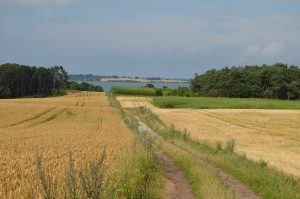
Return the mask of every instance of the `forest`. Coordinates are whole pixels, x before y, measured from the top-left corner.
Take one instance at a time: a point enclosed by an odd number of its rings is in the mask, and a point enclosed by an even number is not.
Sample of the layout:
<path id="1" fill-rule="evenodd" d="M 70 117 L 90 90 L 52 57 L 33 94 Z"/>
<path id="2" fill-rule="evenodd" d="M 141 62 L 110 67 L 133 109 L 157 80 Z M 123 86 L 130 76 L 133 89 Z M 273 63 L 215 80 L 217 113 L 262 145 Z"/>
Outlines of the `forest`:
<path id="1" fill-rule="evenodd" d="M 80 90 L 99 91 L 103 91 L 102 87 L 93 85 L 83 82 L 79 84 L 75 82 L 68 82 L 68 74 L 62 66 L 56 66 L 48 68 L 44 67 L 34 67 L 23 65 L 7 63 L 0 65 L 0 98 L 15 98 L 29 96 L 36 96 L 40 97 L 54 95 L 58 95 L 63 94 L 66 89 Z"/>
<path id="2" fill-rule="evenodd" d="M 201 96 L 220 97 L 252 98 L 288 99 L 300 99 L 300 70 L 298 66 L 282 64 L 283 63 L 277 63 L 273 65 L 251 66 L 224 68 L 220 70 L 212 69 L 200 75 L 196 74 L 194 78 L 191 82 L 191 87 L 194 92 Z"/>

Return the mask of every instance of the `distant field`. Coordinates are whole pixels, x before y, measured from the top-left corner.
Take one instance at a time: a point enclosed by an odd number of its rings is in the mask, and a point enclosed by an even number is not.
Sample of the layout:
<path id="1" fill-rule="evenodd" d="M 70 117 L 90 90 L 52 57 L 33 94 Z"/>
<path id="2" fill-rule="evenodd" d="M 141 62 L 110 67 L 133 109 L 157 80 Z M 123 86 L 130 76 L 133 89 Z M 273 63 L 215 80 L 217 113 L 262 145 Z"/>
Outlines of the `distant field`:
<path id="1" fill-rule="evenodd" d="M 120 157 L 126 155 L 127 159 L 133 155 L 134 136 L 117 114 L 118 110 L 110 106 L 104 93 L 84 92 L 74 92 L 62 97 L 26 99 L 16 99 L 0 100 L 0 198 L 42 198 L 41 191 L 41 187 L 38 182 L 36 168 L 36 149 L 39 148 L 43 158 L 46 170 L 52 175 L 51 184 L 57 191 L 57 195 L 61 196 L 64 194 L 65 184 L 64 174 L 68 161 L 68 151 L 71 150 L 74 156 L 76 168 L 83 167 L 92 159 L 96 159 L 102 150 L 106 147 L 106 151 L 105 164 L 111 168 L 118 162 Z"/>
<path id="2" fill-rule="evenodd" d="M 300 110 L 272 110 L 250 109 L 218 109 L 214 110 L 210 109 L 163 109 L 153 106 L 151 97 L 131 97 L 119 96 L 117 98 L 123 107 L 132 108 L 144 106 L 149 108 L 163 120 L 167 125 L 174 124 L 176 129 L 182 130 L 186 129 L 194 139 L 205 140 L 212 144 L 219 142 L 225 143 L 228 139 L 235 139 L 237 146 L 238 153 L 244 153 L 250 158 L 257 161 L 264 160 L 270 165 L 284 171 L 286 173 L 300 176 L 300 125 L 299 121 L 300 115 Z M 164 99 L 159 97 L 153 99 Z M 298 102 L 290 102 L 293 103 L 300 103 Z"/>
<path id="3" fill-rule="evenodd" d="M 161 108 L 180 108 L 203 109 L 300 109 L 300 101 L 276 100 L 269 99 L 239 98 L 223 98 L 201 97 L 193 97 L 189 98 L 185 97 L 169 96 L 164 97 L 155 97 L 153 100 L 153 104 Z"/>
<path id="4" fill-rule="evenodd" d="M 112 87 L 111 92 L 117 95 L 129 95 L 146 96 L 156 96 L 157 94 L 157 89 L 153 88 L 134 87 Z"/>

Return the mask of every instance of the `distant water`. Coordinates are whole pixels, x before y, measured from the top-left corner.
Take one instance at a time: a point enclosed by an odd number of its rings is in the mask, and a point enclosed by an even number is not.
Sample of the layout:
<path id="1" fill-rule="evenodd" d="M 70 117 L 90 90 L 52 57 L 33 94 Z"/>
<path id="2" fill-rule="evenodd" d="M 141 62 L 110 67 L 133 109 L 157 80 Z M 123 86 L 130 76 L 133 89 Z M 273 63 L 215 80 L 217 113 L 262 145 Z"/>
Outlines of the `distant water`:
<path id="1" fill-rule="evenodd" d="M 132 82 L 105 82 L 93 81 L 91 82 L 87 82 L 95 85 L 99 85 L 103 87 L 104 91 L 108 91 L 114 86 L 118 86 L 135 87 L 142 87 L 146 85 L 148 83 Z M 190 87 L 190 84 L 188 83 L 150 83 L 152 84 L 156 87 L 161 88 L 165 86 L 169 88 L 187 87 Z"/>

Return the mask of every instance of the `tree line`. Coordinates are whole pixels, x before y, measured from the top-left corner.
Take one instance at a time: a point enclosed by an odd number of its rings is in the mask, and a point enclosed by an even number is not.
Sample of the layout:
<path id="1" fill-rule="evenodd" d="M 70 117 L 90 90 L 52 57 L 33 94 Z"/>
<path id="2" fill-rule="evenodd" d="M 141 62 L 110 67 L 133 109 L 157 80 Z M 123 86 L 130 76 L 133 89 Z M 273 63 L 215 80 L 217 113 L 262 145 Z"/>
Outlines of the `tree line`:
<path id="1" fill-rule="evenodd" d="M 27 96 L 42 96 L 57 95 L 63 93 L 64 90 L 71 88 L 72 83 L 68 81 L 68 74 L 62 66 L 56 66 L 48 68 L 44 67 L 34 67 L 23 65 L 7 63 L 0 65 L 0 98 L 15 98 Z M 85 83 L 79 90 L 91 89 L 93 87 L 89 87 L 89 84 Z M 99 90 L 99 88 L 94 88 L 94 90 Z"/>
<path id="2" fill-rule="evenodd" d="M 283 63 L 276 63 L 278 64 L 271 65 L 235 67 L 227 67 L 220 70 L 212 69 L 200 75 L 196 74 L 194 78 L 191 82 L 192 91 L 202 96 L 223 97 L 252 98 L 261 98 L 284 99 L 300 99 L 300 70 L 298 66 L 282 64 Z"/>
<path id="3" fill-rule="evenodd" d="M 94 91 L 103 92 L 103 87 L 99 86 L 100 85 L 95 85 L 84 82 L 79 83 L 75 81 L 70 81 L 69 86 L 68 84 L 68 89 L 73 90 L 90 91 Z"/>

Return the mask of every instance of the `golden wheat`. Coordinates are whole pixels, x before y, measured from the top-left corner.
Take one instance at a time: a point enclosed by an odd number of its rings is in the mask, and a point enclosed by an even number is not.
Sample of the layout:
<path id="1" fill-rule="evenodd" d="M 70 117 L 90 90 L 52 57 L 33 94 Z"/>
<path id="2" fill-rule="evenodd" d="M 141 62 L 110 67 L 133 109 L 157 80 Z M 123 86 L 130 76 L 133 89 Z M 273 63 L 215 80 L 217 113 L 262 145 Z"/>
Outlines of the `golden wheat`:
<path id="1" fill-rule="evenodd" d="M 89 160 L 97 158 L 101 151 L 106 147 L 106 155 L 105 164 L 110 167 L 117 162 L 119 157 L 126 153 L 130 154 L 133 150 L 134 138 L 132 134 L 117 114 L 117 109 L 110 107 L 107 99 L 104 93 L 86 92 L 70 92 L 68 95 L 60 97 L 33 99 L 22 99 L 0 100 L 0 194 L 0 198 L 25 198 L 40 197 L 41 190 L 36 173 L 36 153 L 37 147 L 42 154 L 46 170 L 50 173 L 52 177 L 51 181 L 53 186 L 57 188 L 58 191 L 63 192 L 63 187 L 59 188 L 64 182 L 63 176 L 67 165 L 68 151 L 71 150 L 75 159 L 77 168 L 83 167 L 87 164 Z"/>
<path id="2" fill-rule="evenodd" d="M 137 97 L 117 97 L 123 107 L 130 108 L 144 106 L 149 108 L 165 122 L 168 124 L 174 124 L 176 128 L 182 130 L 186 129 L 192 137 L 201 140 L 206 140 L 211 143 L 221 142 L 225 142 L 230 139 L 235 139 L 237 146 L 237 152 L 246 154 L 250 158 L 258 161 L 262 160 L 267 161 L 269 165 L 273 166 L 287 173 L 300 176 L 300 110 L 258 110 L 224 109 L 220 110 L 186 109 L 161 109 L 156 107 L 151 104 L 151 98 Z"/>

